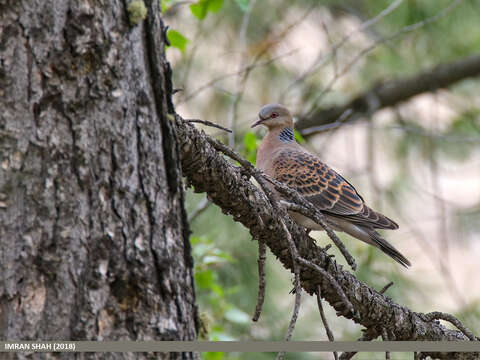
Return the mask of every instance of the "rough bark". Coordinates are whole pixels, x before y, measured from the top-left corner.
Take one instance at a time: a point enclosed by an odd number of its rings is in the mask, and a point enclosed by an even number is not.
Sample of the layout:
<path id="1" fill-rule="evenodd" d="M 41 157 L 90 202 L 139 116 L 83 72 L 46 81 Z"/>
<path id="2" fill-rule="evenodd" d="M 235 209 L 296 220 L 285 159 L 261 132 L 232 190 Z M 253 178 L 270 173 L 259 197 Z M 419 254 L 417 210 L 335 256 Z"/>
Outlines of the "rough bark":
<path id="1" fill-rule="evenodd" d="M 476 55 L 448 64 L 439 65 L 408 78 L 383 82 L 378 83 L 371 88 L 355 97 L 354 99 L 345 104 L 324 109 L 319 109 L 310 115 L 304 117 L 300 117 L 295 126 L 304 136 L 309 136 L 324 129 L 326 125 L 342 120 L 342 122 L 355 120 L 361 117 L 386 107 L 394 106 L 411 98 L 422 93 L 433 91 L 450 86 L 464 79 L 480 75 L 480 56 Z"/>
<path id="2" fill-rule="evenodd" d="M 283 228 L 276 213 L 265 196 L 248 178 L 242 168 L 231 164 L 210 145 L 205 134 L 196 130 L 191 124 L 187 124 L 178 116 L 175 123 L 178 136 L 183 172 L 189 184 L 193 185 L 196 192 L 206 192 L 209 199 L 219 206 L 224 213 L 232 215 L 234 220 L 239 222 L 248 228 L 254 239 L 263 241 L 286 268 L 293 272 L 292 258 Z M 350 272 L 346 271 L 326 254 L 321 248 L 317 247 L 312 239 L 287 216 L 284 220 L 297 245 L 300 256 L 318 265 L 334 277 L 345 293 L 355 309 L 354 313 L 345 314 L 344 304 L 329 281 L 306 267 L 301 268 L 301 284 L 304 290 L 312 295 L 320 285 L 322 297 L 340 313 L 380 336 L 385 330 L 390 340 L 453 340 L 468 341 L 467 337 L 459 331 L 447 329 L 437 321 L 429 321 L 424 314 L 414 312 L 359 281 Z M 476 359 L 479 354 L 457 353 L 441 354 L 435 353 L 434 357 L 448 359 Z"/>
<path id="3" fill-rule="evenodd" d="M 163 25 L 161 21 L 159 1 L 145 1 L 149 14 L 144 22 L 133 28 L 129 23 L 126 1 L 5 1 L 0 1 L 0 299 L 0 338 L 6 340 L 22 339 L 113 340 L 196 340 L 196 312 L 190 251 L 176 138 L 167 114 L 172 111 L 170 69 L 165 59 Z M 170 354 L 162 358 L 196 358 L 196 354 Z M 115 358 L 133 358 L 132 354 L 111 354 Z M 134 358 L 147 358 L 137 353 Z M 97 355 L 77 355 L 89 358 Z"/>

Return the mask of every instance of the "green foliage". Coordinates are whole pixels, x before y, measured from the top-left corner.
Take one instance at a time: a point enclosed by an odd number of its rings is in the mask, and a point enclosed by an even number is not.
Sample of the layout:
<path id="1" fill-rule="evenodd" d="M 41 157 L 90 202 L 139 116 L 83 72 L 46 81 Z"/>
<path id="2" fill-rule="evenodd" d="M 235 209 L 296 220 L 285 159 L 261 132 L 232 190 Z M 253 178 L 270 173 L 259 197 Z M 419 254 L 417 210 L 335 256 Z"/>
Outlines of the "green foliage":
<path id="1" fill-rule="evenodd" d="M 302 144 L 306 142 L 306 141 L 299 132 L 295 129 L 294 128 L 294 132 L 295 140 L 300 144 Z"/>
<path id="2" fill-rule="evenodd" d="M 202 354 L 202 359 L 207 360 L 221 360 L 225 359 L 225 353 L 223 352 L 208 352 Z"/>
<path id="3" fill-rule="evenodd" d="M 189 40 L 179 32 L 175 30 L 171 29 L 169 29 L 167 35 L 169 41 L 171 46 L 179 49 L 180 51 L 185 52 L 187 44 L 189 43 Z"/>
<path id="4" fill-rule="evenodd" d="M 129 19 L 131 24 L 135 26 L 136 25 L 145 19 L 147 14 L 147 10 L 143 1 L 141 0 L 135 0 L 137 1 L 133 1 L 128 5 Z"/>
<path id="5" fill-rule="evenodd" d="M 206 17 L 208 12 L 216 13 L 217 12 L 222 8 L 223 4 L 223 0 L 200 0 L 195 3 L 190 5 L 190 9 L 193 15 L 200 20 L 202 20 Z"/>
<path id="6" fill-rule="evenodd" d="M 194 275 L 195 283 L 200 304 L 200 311 L 209 313 L 216 321 L 214 325 L 210 327 L 208 323 L 210 316 L 204 316 L 204 323 L 206 330 L 206 337 L 211 340 L 220 340 L 224 341 L 235 340 L 224 325 L 217 321 L 220 320 L 232 324 L 242 324 L 249 323 L 250 319 L 248 315 L 227 300 L 227 295 L 235 294 L 239 289 L 236 287 L 224 287 L 219 284 L 218 269 L 227 264 L 232 264 L 235 262 L 230 254 L 217 248 L 213 241 L 205 236 L 199 237 L 192 236 L 191 241 L 195 263 Z M 213 356 L 220 356 L 219 353 L 206 358 L 219 358 Z"/>
<path id="7" fill-rule="evenodd" d="M 247 160 L 253 164 L 256 164 L 256 155 L 259 144 L 260 145 L 261 141 L 254 132 L 249 131 L 245 133 L 244 138 L 244 150 L 242 154 Z"/>
<path id="8" fill-rule="evenodd" d="M 164 15 L 178 0 L 161 0 L 161 11 Z"/>

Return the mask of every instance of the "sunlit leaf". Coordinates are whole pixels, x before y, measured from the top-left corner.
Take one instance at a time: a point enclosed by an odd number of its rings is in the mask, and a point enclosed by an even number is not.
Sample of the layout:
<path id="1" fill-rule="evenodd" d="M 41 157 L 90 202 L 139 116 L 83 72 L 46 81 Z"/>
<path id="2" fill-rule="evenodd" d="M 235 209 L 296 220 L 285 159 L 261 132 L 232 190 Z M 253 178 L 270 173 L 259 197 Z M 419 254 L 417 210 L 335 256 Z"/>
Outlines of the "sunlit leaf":
<path id="1" fill-rule="evenodd" d="M 257 148 L 257 143 L 258 139 L 255 133 L 251 132 L 247 132 L 244 137 L 244 142 L 246 150 L 256 150 Z"/>
<path id="2" fill-rule="evenodd" d="M 193 15 L 199 19 L 202 20 L 206 17 L 207 11 L 207 7 L 204 1 L 200 1 L 200 2 L 193 4 L 190 5 L 190 9 Z"/>
<path id="3" fill-rule="evenodd" d="M 222 8 L 224 0 L 209 0 L 208 3 L 208 11 L 215 13 L 219 11 Z"/>
<path id="4" fill-rule="evenodd" d="M 188 39 L 179 32 L 175 30 L 171 29 L 167 31 L 167 36 L 171 46 L 177 48 L 181 51 L 184 52 L 188 43 L 190 42 Z"/>
<path id="5" fill-rule="evenodd" d="M 295 129 L 294 128 L 294 133 L 295 139 L 298 143 L 302 144 L 306 142 L 306 141 L 300 133 L 301 132 L 299 132 Z"/>
<path id="6" fill-rule="evenodd" d="M 206 360 L 220 360 L 224 359 L 225 353 L 221 352 L 205 352 L 207 353 L 203 353 L 203 358 Z"/>
<path id="7" fill-rule="evenodd" d="M 208 12 L 216 13 L 217 12 L 222 8 L 224 0 L 202 0 L 190 5 L 190 9 L 193 15 L 199 19 L 202 20 L 205 18 Z"/>

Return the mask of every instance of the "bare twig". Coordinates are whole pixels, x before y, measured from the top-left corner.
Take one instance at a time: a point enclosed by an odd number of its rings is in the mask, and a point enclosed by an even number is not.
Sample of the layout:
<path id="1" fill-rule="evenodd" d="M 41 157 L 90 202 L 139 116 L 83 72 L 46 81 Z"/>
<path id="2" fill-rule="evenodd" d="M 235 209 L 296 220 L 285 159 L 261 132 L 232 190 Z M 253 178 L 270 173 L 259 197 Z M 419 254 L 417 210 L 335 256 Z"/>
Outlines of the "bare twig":
<path id="1" fill-rule="evenodd" d="M 292 258 L 294 273 L 295 275 L 294 280 L 295 302 L 294 309 L 292 315 L 286 335 L 284 339 L 286 341 L 290 341 L 293 333 L 298 316 L 300 306 L 301 296 L 302 289 L 300 285 L 300 274 L 297 262 L 300 258 L 294 242 L 288 229 L 282 219 L 280 222 L 287 236 L 287 239 Z M 277 355 L 276 360 L 283 360 L 286 352 L 279 352 Z M 277 204 L 274 206 L 278 206 L 276 200 L 272 200 Z"/>
<path id="2" fill-rule="evenodd" d="M 356 29 L 346 35 L 337 43 L 331 46 L 331 50 L 325 57 L 321 52 L 317 57 L 309 68 L 293 81 L 281 95 L 282 99 L 293 87 L 302 82 L 307 77 L 319 70 L 326 62 L 332 58 L 335 58 L 338 51 L 352 36 L 364 31 L 395 10 L 400 5 L 403 0 L 397 0 L 386 8 L 373 18 L 368 20 L 363 23 Z M 334 78 L 338 74 L 335 61 Z M 328 30 L 322 21 L 322 24 L 328 36 Z"/>
<path id="3" fill-rule="evenodd" d="M 365 114 L 371 114 L 372 107 L 369 103 L 373 93 L 379 102 L 378 109 L 394 106 L 399 103 L 407 100 L 419 94 L 450 86 L 460 81 L 470 77 L 474 77 L 480 75 L 480 56 L 476 55 L 451 63 L 438 65 L 405 79 L 386 81 L 377 81 L 374 85 L 345 104 L 317 110 L 310 117 L 300 116 L 295 125 L 297 129 L 305 136 L 310 136 L 315 133 L 339 127 L 345 124 L 353 122 Z M 351 110 L 348 116 L 341 124 L 337 120 L 348 110 Z M 411 130 L 407 127 L 401 127 L 405 130 Z"/>
<path id="4" fill-rule="evenodd" d="M 321 318 L 325 328 L 329 341 L 335 341 L 333 334 L 330 329 L 325 315 L 322 303 L 321 296 L 321 288 L 319 285 L 317 288 L 317 302 Z M 333 353 L 335 360 L 338 360 L 338 354 L 335 350 Z"/>
<path id="5" fill-rule="evenodd" d="M 328 227 L 325 216 L 320 212 L 313 207 L 313 205 L 305 200 L 294 198 L 294 201 L 298 202 L 302 201 L 301 206 L 297 203 L 285 203 L 287 207 L 291 210 L 298 212 L 310 218 L 323 227 L 327 233 L 330 238 L 335 244 L 345 258 L 347 262 L 352 268 L 354 270 L 356 270 L 356 263 L 352 255 L 348 251 L 345 246 L 335 233 Z M 284 190 L 277 188 L 278 184 L 275 183 L 276 189 L 280 192 L 284 192 Z M 292 196 L 289 192 L 287 196 Z"/>
<path id="6" fill-rule="evenodd" d="M 306 113 L 301 116 L 303 118 L 309 118 L 316 110 L 320 100 L 326 93 L 330 91 L 334 84 L 342 77 L 363 57 L 374 49 L 379 45 L 390 41 L 403 34 L 411 32 L 433 22 L 446 15 L 458 5 L 461 0 L 454 0 L 451 4 L 433 16 L 421 21 L 403 28 L 389 36 L 379 39 L 359 52 L 337 75 L 332 78 L 320 93 L 314 98 L 312 107 Z M 370 109 L 368 110 L 372 111 L 375 109 Z"/>
<path id="7" fill-rule="evenodd" d="M 382 327 L 382 340 L 384 341 L 388 341 L 389 339 L 387 331 L 388 330 L 384 327 Z M 386 360 L 390 360 L 390 353 L 391 352 L 387 351 L 385 353 L 385 358 Z"/>
<path id="8" fill-rule="evenodd" d="M 394 284 L 392 281 L 390 282 L 381 289 L 380 292 L 382 294 L 383 294 Z"/>
<path id="9" fill-rule="evenodd" d="M 249 228 L 254 238 L 263 240 L 275 256 L 279 258 L 285 268 L 293 270 L 292 256 L 289 252 L 284 230 L 280 223 L 279 218 L 284 221 L 294 240 L 299 242 L 298 249 L 300 256 L 311 259 L 331 275 L 338 283 L 355 306 L 355 312 L 347 317 L 368 328 L 366 337 L 375 339 L 375 326 L 381 322 L 396 340 L 409 340 L 413 338 L 421 340 L 456 340 L 471 340 L 459 330 L 452 330 L 435 321 L 427 321 L 422 314 L 413 311 L 380 294 L 358 280 L 350 273 L 344 270 L 333 261 L 308 237 L 303 229 L 292 222 L 284 209 L 280 212 L 270 204 L 265 194 L 248 181 L 249 172 L 232 164 L 219 154 L 210 143 L 206 134 L 198 130 L 192 125 L 188 126 L 178 115 L 172 123 L 176 128 L 178 139 L 183 172 L 198 192 L 207 192 L 214 203 L 233 216 L 235 220 Z M 322 295 L 338 312 L 342 311 L 343 302 L 339 302 L 339 295 L 335 288 L 322 284 L 326 279 L 317 277 L 307 268 L 301 266 L 301 287 L 310 294 L 315 293 L 318 285 L 322 286 Z M 447 354 L 449 359 L 465 359 L 474 357 L 459 352 Z M 260 209 L 258 215 L 266 221 L 264 226 L 257 221 L 254 209 Z M 436 352 L 435 356 L 446 359 L 445 354 Z M 232 189 L 239 190 L 232 193 Z M 258 177 L 265 183 L 264 179 Z"/>
<path id="10" fill-rule="evenodd" d="M 237 80 L 237 89 L 234 95 L 231 99 L 230 108 L 228 115 L 228 125 L 233 131 L 228 137 L 228 145 L 233 148 L 235 148 L 235 136 L 237 113 L 238 104 L 242 98 L 247 80 L 250 73 L 248 69 L 247 71 L 243 72 L 241 77 Z M 241 46 L 241 54 L 239 64 L 239 71 L 244 68 L 247 61 L 247 42 L 246 37 L 251 13 L 256 1 L 257 0 L 250 0 L 248 6 L 243 16 L 242 22 L 239 34 L 239 42 Z"/>
<path id="11" fill-rule="evenodd" d="M 474 341 L 480 341 L 480 339 L 475 336 L 467 327 L 460 322 L 457 318 L 450 314 L 441 312 L 432 312 L 425 315 L 427 319 L 427 320 L 431 321 L 434 320 L 439 319 L 450 322 L 452 324 L 456 327 L 466 336 L 471 340 Z"/>
<path id="12" fill-rule="evenodd" d="M 211 203 L 207 198 L 208 197 L 204 197 L 197 206 L 188 217 L 188 222 L 190 223 L 195 220 L 198 216 L 206 210 Z"/>
<path id="13" fill-rule="evenodd" d="M 265 297 L 266 279 L 265 271 L 266 251 L 266 246 L 263 241 L 259 240 L 258 243 L 259 251 L 258 260 L 259 286 L 258 290 L 257 303 L 254 315 L 252 319 L 255 323 L 259 319 L 264 301 Z"/>
<path id="14" fill-rule="evenodd" d="M 263 62 L 257 62 L 248 65 L 241 69 L 237 71 L 221 75 L 215 78 L 200 86 L 196 89 L 189 93 L 182 99 L 178 101 L 178 104 L 189 101 L 200 94 L 200 93 L 209 88 L 220 81 L 224 80 L 231 77 L 240 75 L 247 71 L 251 71 L 257 68 L 269 65 L 282 58 L 284 58 L 292 55 L 299 50 L 293 50 L 272 58 Z"/>
<path id="15" fill-rule="evenodd" d="M 220 129 L 229 133 L 232 133 L 232 130 L 228 129 L 224 127 L 214 123 L 206 120 L 194 119 L 185 119 L 186 122 L 193 123 L 200 123 L 205 125 L 208 126 Z"/>
<path id="16" fill-rule="evenodd" d="M 372 329 L 369 332 L 369 329 L 365 329 L 365 331 L 363 335 L 357 340 L 360 341 L 369 341 L 373 340 L 378 337 L 378 335 L 376 331 Z M 357 352 L 345 352 L 341 354 L 340 359 L 343 360 L 348 360 L 352 358 Z M 386 292 L 389 287 L 393 285 L 393 282 L 390 282 L 382 288 L 379 292 L 382 294 Z"/>
<path id="17" fill-rule="evenodd" d="M 371 341 L 375 339 L 379 336 L 376 330 L 372 328 L 370 329 L 365 329 L 363 335 L 356 341 Z M 342 360 L 348 360 L 352 358 L 357 352 L 345 352 L 340 355 L 339 359 Z"/>
<path id="18" fill-rule="evenodd" d="M 346 296 L 345 292 L 343 290 L 335 279 L 326 271 L 319 266 L 307 260 L 302 257 L 298 257 L 297 260 L 304 265 L 315 271 L 327 279 L 330 283 L 335 289 L 340 298 L 344 308 L 344 314 L 343 315 L 354 312 L 353 306 Z"/>
<path id="19" fill-rule="evenodd" d="M 287 213 L 279 206 L 265 180 L 274 183 L 276 190 L 291 195 L 294 200 L 299 202 L 306 207 L 310 207 L 313 211 L 317 212 L 310 203 L 309 203 L 296 191 L 266 176 L 259 170 L 254 168 L 252 164 L 244 159 L 233 150 L 227 146 L 216 140 L 206 137 L 207 141 L 218 151 L 222 152 L 238 162 L 255 178 L 262 188 L 277 214 Z M 298 262 L 310 268 L 329 281 L 332 286 L 337 292 L 346 313 L 353 313 L 354 309 L 352 304 L 347 298 L 345 293 L 335 279 L 326 271 L 317 265 L 299 256 L 292 239 L 293 247 L 289 248 L 292 252 L 293 264 L 294 273 L 297 261 Z M 291 236 L 282 219 L 281 224 L 285 231 L 287 240 L 291 240 Z M 328 226 L 320 218 L 321 214 L 315 217 L 322 222 L 328 230 Z M 335 238 L 337 236 L 329 229 Z"/>

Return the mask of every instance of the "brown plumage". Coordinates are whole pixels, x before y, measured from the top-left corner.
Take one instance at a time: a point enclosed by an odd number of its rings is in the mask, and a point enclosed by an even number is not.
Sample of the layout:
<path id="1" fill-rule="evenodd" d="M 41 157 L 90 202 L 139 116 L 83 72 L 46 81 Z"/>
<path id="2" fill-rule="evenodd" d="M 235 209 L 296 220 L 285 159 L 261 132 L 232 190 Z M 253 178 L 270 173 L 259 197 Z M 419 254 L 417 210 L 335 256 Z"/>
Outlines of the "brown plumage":
<path id="1" fill-rule="evenodd" d="M 269 129 L 257 152 L 257 166 L 270 176 L 296 190 L 319 209 L 326 217 L 332 229 L 345 232 L 358 239 L 375 246 L 404 266 L 412 265 L 407 259 L 383 238 L 375 229 L 398 229 L 398 225 L 392 220 L 368 207 L 362 198 L 351 184 L 317 157 L 304 149 L 294 140 L 292 118 L 288 110 L 284 106 L 277 104 L 265 105 L 260 111 L 259 120 L 251 126 L 264 125 Z M 295 212 L 289 212 L 295 221 L 306 228 L 317 230 L 323 230 L 323 228 L 310 219 Z"/>

